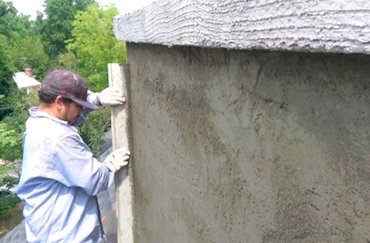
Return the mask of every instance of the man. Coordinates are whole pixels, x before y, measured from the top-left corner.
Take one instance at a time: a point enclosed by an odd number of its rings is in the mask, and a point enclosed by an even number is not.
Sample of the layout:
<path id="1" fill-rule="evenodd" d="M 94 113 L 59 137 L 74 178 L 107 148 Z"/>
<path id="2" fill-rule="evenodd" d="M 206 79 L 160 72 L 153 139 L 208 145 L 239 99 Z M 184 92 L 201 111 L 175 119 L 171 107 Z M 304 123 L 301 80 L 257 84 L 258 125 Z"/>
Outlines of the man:
<path id="1" fill-rule="evenodd" d="M 74 126 L 83 115 L 92 109 L 96 109 L 100 105 L 122 105 L 125 101 L 124 97 L 116 90 L 108 88 L 99 93 L 93 93 L 89 92 L 84 80 L 77 74 L 71 71 L 55 70 L 48 74 L 42 84 L 39 94 L 40 103 L 38 107 L 30 108 L 30 116 L 26 124 L 26 129 L 23 140 L 23 149 L 22 172 L 16 195 L 25 202 L 23 211 L 27 238 L 28 242 L 89 242 L 93 243 L 104 242 L 104 237 L 97 200 L 97 193 L 107 189 L 113 181 L 115 172 L 128 163 L 129 152 L 123 149 L 113 151 L 102 163 L 94 158 L 91 151 L 81 138 Z"/>

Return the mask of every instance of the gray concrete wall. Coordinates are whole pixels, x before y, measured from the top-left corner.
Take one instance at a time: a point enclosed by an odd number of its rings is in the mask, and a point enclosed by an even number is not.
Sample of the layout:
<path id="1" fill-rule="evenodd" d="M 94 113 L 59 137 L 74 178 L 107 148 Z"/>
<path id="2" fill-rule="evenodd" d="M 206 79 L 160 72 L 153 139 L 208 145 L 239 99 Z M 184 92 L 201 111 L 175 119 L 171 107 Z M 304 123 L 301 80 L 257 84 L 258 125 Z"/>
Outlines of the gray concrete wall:
<path id="1" fill-rule="evenodd" d="M 128 43 L 127 49 L 131 75 L 131 93 L 133 141 L 132 162 L 134 174 L 134 188 L 135 242 L 187 243 L 202 242 L 370 242 L 370 56 L 333 54 L 329 55 L 280 52 L 245 51 L 188 47 L 172 47 Z"/>

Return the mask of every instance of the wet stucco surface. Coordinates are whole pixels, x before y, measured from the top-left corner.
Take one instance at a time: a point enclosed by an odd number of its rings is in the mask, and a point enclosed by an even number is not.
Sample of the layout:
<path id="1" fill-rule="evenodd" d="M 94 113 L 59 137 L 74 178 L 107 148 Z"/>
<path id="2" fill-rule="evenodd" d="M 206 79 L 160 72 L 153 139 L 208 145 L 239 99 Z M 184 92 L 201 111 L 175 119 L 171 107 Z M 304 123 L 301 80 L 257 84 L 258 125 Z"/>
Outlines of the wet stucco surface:
<path id="1" fill-rule="evenodd" d="M 286 52 L 243 51 L 220 49 L 207 49 L 192 47 L 172 47 L 127 43 L 128 61 L 130 66 L 133 143 L 135 242 L 303 242 L 365 242 L 370 240 L 370 165 L 370 128 L 369 124 L 370 112 L 370 57 L 365 55 L 313 54 Z"/>

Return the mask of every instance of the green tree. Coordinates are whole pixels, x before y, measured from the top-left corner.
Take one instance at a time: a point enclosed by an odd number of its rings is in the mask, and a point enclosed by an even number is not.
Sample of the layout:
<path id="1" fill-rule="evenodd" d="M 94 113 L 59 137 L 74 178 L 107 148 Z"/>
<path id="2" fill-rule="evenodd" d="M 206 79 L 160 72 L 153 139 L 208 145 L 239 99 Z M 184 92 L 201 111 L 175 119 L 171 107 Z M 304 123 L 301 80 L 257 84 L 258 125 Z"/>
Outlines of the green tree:
<path id="1" fill-rule="evenodd" d="M 12 42 L 10 52 L 10 57 L 13 61 L 16 70 L 21 71 L 27 66 L 32 67 L 37 79 L 41 78 L 50 68 L 49 60 L 49 56 L 45 52 L 43 44 L 39 36 L 27 35 L 28 36 L 18 38 Z"/>
<path id="2" fill-rule="evenodd" d="M 12 72 L 9 66 L 10 61 L 9 56 L 7 52 L 7 38 L 3 35 L 0 34 L 0 88 L 0 120 L 7 114 L 8 110 L 9 103 L 6 99 L 6 98 L 10 92 L 11 88 L 12 76 Z"/>
<path id="3" fill-rule="evenodd" d="M 5 2 L 2 0 L 0 0 L 0 33 L 6 36 L 9 36 L 11 31 L 12 31 L 11 25 L 9 23 L 9 19 L 8 21 L 9 16 L 18 14 L 17 13 L 17 11 L 14 7 L 11 2 Z"/>
<path id="4" fill-rule="evenodd" d="M 12 106 L 8 97 L 12 95 L 16 90 L 15 84 L 12 78 L 14 72 L 21 71 L 27 66 L 35 66 L 35 73 L 43 74 L 44 70 L 46 70 L 48 65 L 48 57 L 45 52 L 39 36 L 35 36 L 35 31 L 32 31 L 33 25 L 28 16 L 20 15 L 11 3 L 0 0 L 0 54 L 1 58 L 0 63 L 0 120 L 10 111 L 4 107 Z"/>
<path id="5" fill-rule="evenodd" d="M 66 51 L 65 41 L 71 38 L 72 22 L 77 12 L 78 11 L 84 11 L 89 4 L 95 3 L 95 0 L 45 0 L 45 9 L 46 19 L 42 25 L 40 25 L 42 38 L 47 51 L 50 57 L 56 57 Z"/>
<path id="6" fill-rule="evenodd" d="M 25 122 L 28 117 L 28 109 L 33 106 L 35 106 L 38 102 L 36 95 L 28 95 L 24 92 L 17 92 L 7 98 L 11 100 L 13 112 L 9 114 L 4 118 L 0 122 L 0 159 L 11 162 L 13 161 L 20 160 L 22 155 L 22 137 L 25 130 Z"/>
<path id="7" fill-rule="evenodd" d="M 11 3 L 0 0 L 0 120 L 4 110 L 4 106 L 6 102 L 5 99 L 10 91 L 12 75 L 12 64 L 11 60 L 9 56 L 9 43 L 11 40 L 12 35 L 11 20 L 18 13 Z"/>
<path id="8" fill-rule="evenodd" d="M 2 43 L 4 42 L 4 37 L 0 35 L 0 57 L 1 55 L 0 62 L 0 103 L 1 104 L 6 95 L 9 93 L 11 85 L 10 80 L 11 82 L 12 73 L 9 68 L 7 64 L 9 59 L 4 46 Z M 0 109 L 1 109 L 1 105 L 0 105 Z M 0 118 L 1 120 L 1 116 L 0 114 Z M 1 114 L 1 110 L 0 111 Z"/>
<path id="9" fill-rule="evenodd" d="M 107 63 L 117 62 L 124 63 L 126 59 L 126 50 L 125 43 L 117 41 L 114 36 L 113 29 L 113 18 L 118 14 L 118 10 L 114 7 L 110 7 L 106 9 L 101 8 L 96 5 L 90 5 L 85 12 L 78 12 L 76 18 L 73 22 L 72 37 L 68 42 L 67 48 L 69 52 L 74 53 L 79 61 L 78 66 L 78 70 L 87 80 L 90 90 L 98 91 L 107 86 Z"/>
<path id="10" fill-rule="evenodd" d="M 59 55 L 58 60 L 58 64 L 65 69 L 70 70 L 77 70 L 78 65 L 78 61 L 75 55 L 71 52 L 67 52 L 67 53 Z"/>
<path id="11" fill-rule="evenodd" d="M 1 153 L 0 155 L 2 160 L 10 160 L 12 161 L 19 158 L 21 154 L 21 142 L 19 141 L 21 138 L 20 134 L 18 134 L 11 124 L 10 124 L 3 121 L 1 122 L 0 123 L 0 143 Z"/>
<path id="12" fill-rule="evenodd" d="M 10 12 L 14 13 L 18 12 L 17 11 L 11 2 L 6 2 L 2 0 L 0 0 L 0 17 L 2 17 Z"/>

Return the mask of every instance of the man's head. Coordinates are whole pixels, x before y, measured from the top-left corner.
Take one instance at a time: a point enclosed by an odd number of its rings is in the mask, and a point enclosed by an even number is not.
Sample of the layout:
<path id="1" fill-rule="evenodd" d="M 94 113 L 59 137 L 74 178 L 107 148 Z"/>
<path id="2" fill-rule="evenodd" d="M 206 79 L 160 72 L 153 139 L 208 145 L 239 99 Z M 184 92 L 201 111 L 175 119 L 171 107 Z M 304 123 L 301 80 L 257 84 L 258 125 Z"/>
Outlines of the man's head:
<path id="1" fill-rule="evenodd" d="M 44 80 L 39 91 L 40 105 L 41 108 L 54 116 L 67 122 L 74 125 L 78 117 L 85 107 L 92 109 L 96 109 L 96 106 L 86 101 L 87 95 L 87 86 L 84 80 L 77 74 L 71 71 L 61 70 L 56 70 L 49 73 Z"/>
<path id="2" fill-rule="evenodd" d="M 82 77 L 75 73 L 71 71 L 63 70 L 54 70 L 47 75 L 44 80 L 42 84 L 41 88 L 39 92 L 40 101 L 45 102 L 42 99 L 43 94 L 49 96 L 57 96 L 59 95 L 63 97 L 73 101 L 82 106 L 91 109 L 97 109 L 97 106 L 87 102 L 87 86 L 85 82 Z"/>

